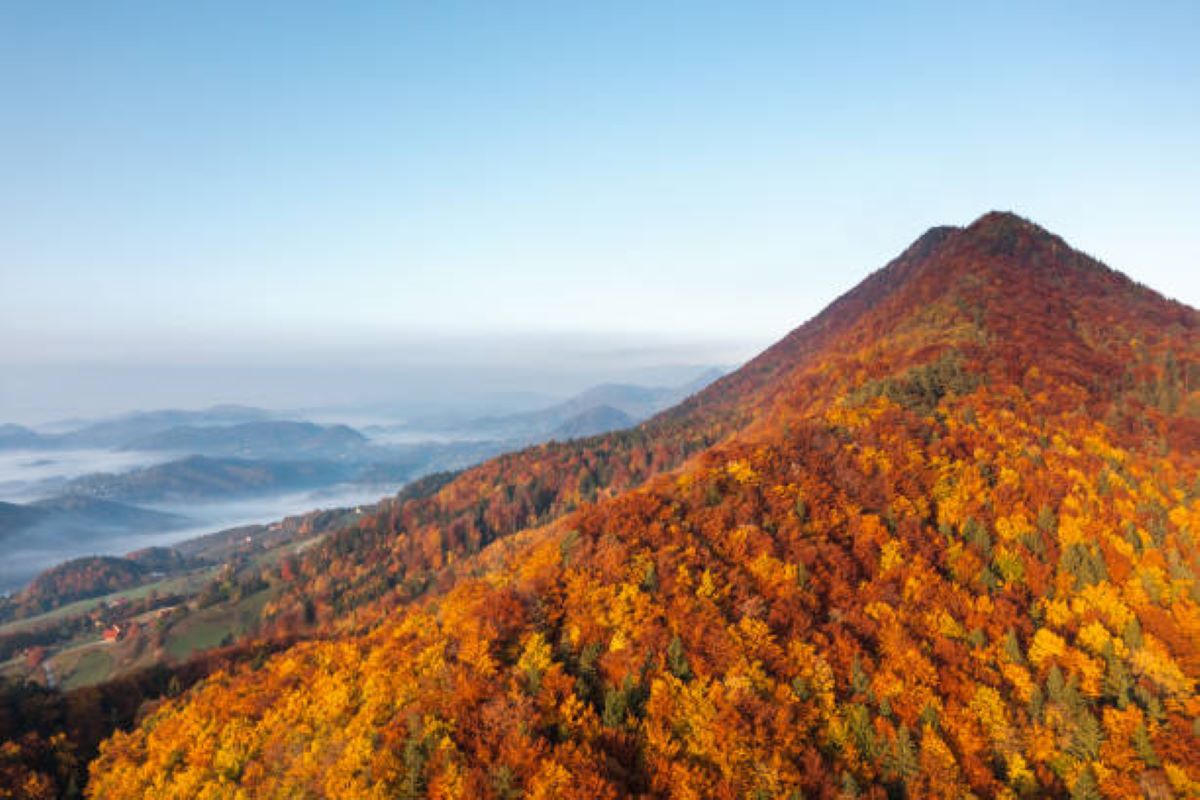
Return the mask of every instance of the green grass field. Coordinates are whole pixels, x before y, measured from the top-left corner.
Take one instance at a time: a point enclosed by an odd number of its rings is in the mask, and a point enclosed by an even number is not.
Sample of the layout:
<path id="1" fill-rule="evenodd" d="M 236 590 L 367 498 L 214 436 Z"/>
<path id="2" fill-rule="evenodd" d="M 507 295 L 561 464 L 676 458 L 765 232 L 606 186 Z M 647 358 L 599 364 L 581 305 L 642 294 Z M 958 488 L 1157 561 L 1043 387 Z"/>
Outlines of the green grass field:
<path id="1" fill-rule="evenodd" d="M 223 603 L 199 610 L 182 607 L 164 636 L 163 647 L 168 659 L 182 661 L 198 653 L 236 639 L 257 627 L 264 605 L 278 593 L 278 588 L 269 588 L 232 604 Z M 114 645 L 101 644 L 96 638 L 97 632 L 89 628 L 74 637 L 58 641 L 51 646 L 50 665 L 62 686 L 69 689 L 99 683 L 131 670 L 151 666 L 162 651 L 137 642 L 132 645 L 123 641 Z M 156 591 L 162 596 L 177 595 L 193 598 L 215 578 L 223 567 L 215 566 L 130 589 L 72 603 L 37 616 L 0 625 L 0 635 L 53 624 L 57 621 L 84 616 L 103 604 L 122 598 L 135 601 Z M 252 570 L 270 567 L 286 554 L 304 549 L 320 541 L 325 536 L 319 535 L 298 542 L 290 541 L 254 556 L 247 566 Z M 29 673 L 22 658 L 16 657 L 0 666 L 0 675 L 21 679 Z M 150 636 L 156 623 L 154 614 L 146 613 L 138 620 L 144 627 L 143 636 Z"/>
<path id="2" fill-rule="evenodd" d="M 78 658 L 72 658 L 73 654 L 68 651 L 55 660 L 55 666 L 60 672 L 64 688 L 71 689 L 99 683 L 109 678 L 116 666 L 116 662 L 112 654 L 106 650 L 109 645 L 89 645 L 79 648 Z"/>
<path id="3" fill-rule="evenodd" d="M 259 621 L 263 607 L 275 594 L 275 589 L 268 589 L 250 596 L 231 606 L 220 605 L 194 612 L 173 625 L 167 634 L 166 649 L 169 656 L 176 660 L 182 660 L 199 651 L 218 646 L 228 637 L 234 638 L 253 628 Z"/>
<path id="4" fill-rule="evenodd" d="M 3 635 L 52 623 L 56 620 L 85 614 L 104 603 L 122 598 L 133 600 L 142 598 L 156 590 L 162 595 L 179 594 L 190 595 L 196 592 L 213 578 L 219 568 L 213 567 L 184 575 L 170 578 L 122 591 L 74 602 L 40 615 L 10 622 L 0 625 L 0 635 Z"/>

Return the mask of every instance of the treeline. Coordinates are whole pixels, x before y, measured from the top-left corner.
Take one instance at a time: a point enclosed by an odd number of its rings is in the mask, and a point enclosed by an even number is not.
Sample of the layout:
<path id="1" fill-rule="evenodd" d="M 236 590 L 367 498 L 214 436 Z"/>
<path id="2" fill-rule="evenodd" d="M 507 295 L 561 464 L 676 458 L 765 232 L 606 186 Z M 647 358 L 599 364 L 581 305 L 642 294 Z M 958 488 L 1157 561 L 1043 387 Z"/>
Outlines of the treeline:
<path id="1" fill-rule="evenodd" d="M 41 573 L 22 591 L 11 597 L 0 599 L 0 620 L 27 618 L 79 600 L 95 597 L 138 586 L 146 581 L 149 570 L 133 560 L 107 556 L 91 556 L 66 562 Z"/>

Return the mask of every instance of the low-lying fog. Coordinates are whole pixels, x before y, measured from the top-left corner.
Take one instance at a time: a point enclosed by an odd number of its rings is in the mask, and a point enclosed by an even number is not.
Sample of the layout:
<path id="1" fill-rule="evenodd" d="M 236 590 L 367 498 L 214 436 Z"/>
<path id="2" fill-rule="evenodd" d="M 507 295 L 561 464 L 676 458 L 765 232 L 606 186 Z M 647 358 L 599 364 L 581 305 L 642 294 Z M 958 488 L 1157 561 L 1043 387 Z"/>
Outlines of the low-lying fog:
<path id="1" fill-rule="evenodd" d="M 399 490 L 401 482 L 364 484 L 349 484 L 242 499 L 167 503 L 139 503 L 136 507 L 174 514 L 187 519 L 185 525 L 146 532 L 131 532 L 118 526 L 91 525 L 85 532 L 73 527 L 64 529 L 53 523 L 39 524 L 9 536 L 3 542 L 3 557 L 0 561 L 0 592 L 15 592 L 43 570 L 70 559 L 91 555 L 120 555 L 149 546 L 168 545 L 224 529 L 251 524 L 264 524 L 317 509 L 371 504 Z M 66 450 L 21 450 L 0 450 L 0 501 L 25 504 L 55 496 L 69 479 L 100 472 L 119 473 L 164 462 L 180 457 L 177 453 L 88 449 Z"/>
<path id="2" fill-rule="evenodd" d="M 553 336 L 542 335 L 380 338 L 313 348 L 292 343 L 253 352 L 240 340 L 218 346 L 204 338 L 182 341 L 166 334 L 129 340 L 92 337 L 43 343 L 45 347 L 0 348 L 6 379 L 0 383 L 0 422 L 30 426 L 39 434 L 63 434 L 95 420 L 140 409 L 205 409 L 218 403 L 267 409 L 273 418 L 352 425 L 379 448 L 427 444 L 447 447 L 452 452 L 432 469 L 453 468 L 488 454 L 486 446 L 471 450 L 481 436 L 497 447 L 515 446 L 525 434 L 478 428 L 479 419 L 541 410 L 600 383 L 623 383 L 662 387 L 685 385 L 716 363 L 735 363 L 754 350 L 743 343 L 656 340 L 646 343 L 629 337 Z M 166 545 L 239 525 L 268 523 L 316 509 L 374 503 L 402 486 L 384 469 L 379 472 L 384 484 L 341 484 L 319 490 L 295 491 L 293 485 L 253 499 L 194 501 L 167 505 L 138 502 L 136 507 L 171 512 L 187 520 L 164 531 L 154 519 L 132 534 L 133 526 L 38 523 L 10 528 L 1 545 L 0 591 L 14 591 L 42 570 L 69 559 L 94 554 L 119 555 L 151 545 Z M 0 449 L 0 501 L 24 504 L 62 494 L 68 481 L 95 473 L 123 474 L 176 459 L 187 453 L 125 450 L 123 441 L 111 449 Z"/>
<path id="3" fill-rule="evenodd" d="M 117 451 L 102 449 L 53 450 L 23 450 L 0 450 L 0 500 L 17 503 L 28 502 L 50 496 L 66 481 L 89 474 L 105 472 L 117 473 L 165 462 L 178 456 L 165 452 Z"/>
<path id="4" fill-rule="evenodd" d="M 41 571 L 70 559 L 92 555 L 121 555 L 144 547 L 169 545 L 213 532 L 243 525 L 271 523 L 284 517 L 322 508 L 348 507 L 371 504 L 398 491 L 400 484 L 388 485 L 351 485 L 244 500 L 200 503 L 144 505 L 140 507 L 177 514 L 195 522 L 191 525 L 164 531 L 133 534 L 94 528 L 87 539 L 71 536 L 59 536 L 50 530 L 35 528 L 5 542 L 4 557 L 0 561 L 0 592 L 16 592 Z"/>

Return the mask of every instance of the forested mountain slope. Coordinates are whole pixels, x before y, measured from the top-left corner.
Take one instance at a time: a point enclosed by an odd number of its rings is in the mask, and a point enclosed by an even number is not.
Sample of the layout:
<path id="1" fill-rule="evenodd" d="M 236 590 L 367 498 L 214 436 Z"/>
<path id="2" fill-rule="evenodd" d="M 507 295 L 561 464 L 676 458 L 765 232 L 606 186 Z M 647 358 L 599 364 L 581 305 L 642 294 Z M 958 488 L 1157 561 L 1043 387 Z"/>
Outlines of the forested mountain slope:
<path id="1" fill-rule="evenodd" d="M 517 531 L 551 522 L 585 504 L 640 485 L 653 476 L 678 467 L 685 459 L 732 435 L 771 409 L 770 397 L 788 385 L 786 376 L 802 373 L 839 334 L 854 327 L 867 312 L 889 295 L 954 228 L 933 228 L 897 258 L 813 319 L 736 371 L 719 379 L 680 404 L 635 428 L 569 442 L 554 441 L 498 457 L 457 474 L 434 475 L 414 483 L 395 498 L 382 501 L 377 512 L 309 553 L 295 568 L 295 590 L 268 609 L 276 629 L 290 631 L 307 618 L 334 624 L 376 616 L 349 613 L 367 606 L 377 611 L 414 598 L 447 577 L 447 565 Z"/>
<path id="2" fill-rule="evenodd" d="M 94 797 L 340 796 L 345 797 L 962 797 L 966 796 L 1193 797 L 1200 795 L 1200 594 L 1196 538 L 1200 533 L 1200 314 L 1131 282 L 1012 214 L 989 214 L 965 229 L 935 229 L 898 259 L 738 372 L 629 434 L 535 449 L 497 460 L 393 504 L 366 527 L 338 536 L 305 567 L 327 614 L 359 606 L 373 623 L 358 633 L 298 645 L 256 666 L 218 673 L 104 745 L 88 786 Z M 578 485 L 588 473 L 607 480 L 593 503 Z M 490 541 L 541 522 L 542 526 L 469 556 Z M 433 583 L 443 590 L 397 608 Z"/>

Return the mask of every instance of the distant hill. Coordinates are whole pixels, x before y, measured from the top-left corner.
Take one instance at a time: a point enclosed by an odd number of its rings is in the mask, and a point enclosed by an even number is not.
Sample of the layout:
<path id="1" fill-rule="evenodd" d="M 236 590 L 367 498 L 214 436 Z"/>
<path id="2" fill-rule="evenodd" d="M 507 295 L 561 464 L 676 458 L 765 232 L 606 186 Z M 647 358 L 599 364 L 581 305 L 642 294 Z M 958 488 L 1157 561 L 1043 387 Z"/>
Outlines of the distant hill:
<path id="1" fill-rule="evenodd" d="M 354 474 L 354 469 L 346 465 L 323 460 L 295 461 L 277 461 L 192 456 L 119 474 L 101 473 L 70 480 L 65 487 L 70 494 L 136 503 L 245 497 L 324 486 L 350 479 Z"/>
<path id="2" fill-rule="evenodd" d="M 120 447 L 135 439 L 181 426 L 225 426 L 270 420 L 275 414 L 266 410 L 241 406 L 223 405 L 201 410 L 161 410 L 131 413 L 110 419 L 97 421 L 56 437 L 64 445 L 75 447 Z"/>
<path id="3" fill-rule="evenodd" d="M 601 406 L 607 406 L 618 409 L 632 417 L 643 418 L 670 404 L 673 398 L 677 398 L 682 390 L 676 387 L 652 387 L 629 384 L 602 384 L 586 390 L 562 403 L 545 410 L 544 413 L 555 413 L 572 415 Z"/>
<path id="4" fill-rule="evenodd" d="M 59 424 L 60 431 L 55 433 L 40 433 L 22 426 L 9 424 L 0 426 L 0 449 L 34 448 L 47 449 L 82 448 L 119 448 L 134 440 L 182 426 L 227 426 L 271 420 L 275 415 L 267 410 L 235 405 L 221 405 L 201 410 L 163 410 L 135 412 L 101 420 L 89 421 L 83 420 Z"/>
<path id="5" fill-rule="evenodd" d="M 722 374 L 720 370 L 712 368 L 688 383 L 677 387 L 651 387 L 632 384 L 603 384 L 588 389 L 564 401 L 538 410 L 502 416 L 477 418 L 463 427 L 476 434 L 529 442 L 553 438 L 574 438 L 568 433 L 574 419 L 580 419 L 579 431 L 589 430 L 585 415 L 592 413 L 590 433 L 600 433 L 631 426 L 680 401 L 706 386 Z M 596 424 L 606 416 L 610 417 L 611 424 Z M 612 415 L 614 411 L 624 416 L 621 421 Z"/>
<path id="6" fill-rule="evenodd" d="M 204 447 L 201 440 L 213 434 L 209 444 L 215 449 L 249 450 L 255 456 L 189 455 L 126 471 L 94 472 L 72 478 L 54 478 L 26 484 L 26 493 L 142 504 L 228 501 L 285 494 L 351 483 L 396 486 L 420 474 L 467 467 L 513 446 L 503 441 L 418 442 L 409 444 L 375 445 L 350 428 L 292 423 L 264 423 L 269 427 L 260 437 L 248 429 L 256 424 L 227 428 L 173 430 L 164 434 L 157 444 Z M 268 455 L 278 448 L 280 458 Z"/>
<path id="7" fill-rule="evenodd" d="M 28 504 L 0 503 L 0 551 L 8 552 L 9 560 L 0 564 L 0 590 L 11 591 L 18 588 L 46 563 L 45 554 L 61 553 L 73 555 L 90 552 L 101 552 L 115 538 L 166 533 L 195 523 L 185 517 L 94 497 L 68 495 L 54 497 Z"/>
<path id="8" fill-rule="evenodd" d="M 28 506 L 4 502 L 0 502 L 0 541 L 14 534 L 21 532 L 47 516 L 47 512 Z"/>
<path id="9" fill-rule="evenodd" d="M 149 569 L 126 558 L 103 556 L 89 556 L 68 561 L 40 574 L 24 589 L 1 606 L 8 616 L 19 618 L 31 616 L 78 600 L 134 587 L 145 581 Z"/>
<path id="10" fill-rule="evenodd" d="M 122 556 L 86 556 L 70 560 L 39 573 L 20 591 L 0 602 L 0 621 L 27 618 L 68 604 L 78 600 L 99 596 L 135 587 L 168 574 L 178 573 L 205 564 L 204 560 L 186 556 L 177 550 L 166 547 L 147 547 Z"/>
<path id="11" fill-rule="evenodd" d="M 188 558 L 179 550 L 173 547 L 152 546 L 136 550 L 126 554 L 123 558 L 128 561 L 134 562 L 149 572 L 159 572 L 163 573 L 176 571 L 190 567 L 201 562 L 197 559 Z"/>
<path id="12" fill-rule="evenodd" d="M 174 514 L 140 508 L 123 503 L 77 494 L 66 494 L 32 502 L 27 507 L 45 513 L 54 524 L 75 527 L 93 526 L 134 530 L 170 529 L 182 526 L 188 522 L 185 518 Z"/>
<path id="13" fill-rule="evenodd" d="M 37 447 L 42 442 L 43 437 L 33 430 L 23 426 L 9 423 L 0 425 L 0 449 L 21 449 Z"/>
<path id="14" fill-rule="evenodd" d="M 704 371 L 699 375 L 690 381 L 680 386 L 677 390 L 678 396 L 675 401 L 678 402 L 702 390 L 728 373 L 728 370 L 718 367 L 713 367 Z"/>
<path id="15" fill-rule="evenodd" d="M 57 538 L 80 538 L 103 531 L 110 532 L 115 530 L 131 532 L 169 530 L 187 525 L 189 520 L 178 515 L 140 508 L 122 503 L 79 495 L 62 495 L 26 504 L 0 503 L 0 539 L 15 535 Z"/>
<path id="16" fill-rule="evenodd" d="M 285 421 L 260 421 L 227 426 L 178 426 L 130 440 L 123 445 L 123 449 L 150 451 L 166 450 L 192 454 L 262 459 L 311 457 L 316 458 L 336 458 L 361 450 L 367 443 L 366 436 L 345 425 L 325 426 L 307 422 Z"/>
<path id="17" fill-rule="evenodd" d="M 600 405 L 585 410 L 568 419 L 552 431 L 550 438 L 558 440 L 567 440 L 591 436 L 631 427 L 636 423 L 635 419 L 625 412 L 608 405 Z"/>

